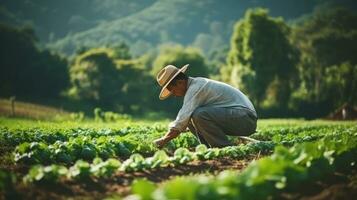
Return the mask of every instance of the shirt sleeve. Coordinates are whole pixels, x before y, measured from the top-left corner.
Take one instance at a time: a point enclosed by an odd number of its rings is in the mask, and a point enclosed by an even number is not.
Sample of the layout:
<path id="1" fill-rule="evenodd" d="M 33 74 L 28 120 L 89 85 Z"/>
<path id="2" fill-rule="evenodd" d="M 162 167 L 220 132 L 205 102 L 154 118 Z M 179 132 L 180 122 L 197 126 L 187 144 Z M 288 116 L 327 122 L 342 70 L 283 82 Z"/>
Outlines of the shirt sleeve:
<path id="1" fill-rule="evenodd" d="M 169 124 L 169 130 L 177 130 L 181 132 L 184 131 L 187 127 L 192 114 L 196 108 L 197 108 L 202 105 L 205 98 L 204 96 L 203 87 L 201 87 L 195 93 L 188 96 L 187 95 L 187 99 L 184 99 L 183 105 L 178 114 L 175 120 Z"/>

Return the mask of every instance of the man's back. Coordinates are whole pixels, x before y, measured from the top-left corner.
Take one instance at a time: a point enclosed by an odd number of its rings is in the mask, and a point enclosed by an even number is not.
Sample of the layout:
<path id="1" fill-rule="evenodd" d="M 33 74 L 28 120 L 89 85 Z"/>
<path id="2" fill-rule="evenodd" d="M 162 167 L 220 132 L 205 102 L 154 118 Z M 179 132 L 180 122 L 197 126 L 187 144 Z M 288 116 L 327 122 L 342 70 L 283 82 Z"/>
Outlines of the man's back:
<path id="1" fill-rule="evenodd" d="M 189 99 L 201 102 L 200 106 L 225 107 L 243 107 L 247 108 L 251 110 L 256 114 L 254 107 L 250 101 L 240 90 L 229 85 L 225 83 L 205 78 L 199 77 L 189 77 L 189 84 L 187 92 L 185 96 L 184 101 L 189 101 Z M 190 99 L 194 96 L 196 99 Z"/>

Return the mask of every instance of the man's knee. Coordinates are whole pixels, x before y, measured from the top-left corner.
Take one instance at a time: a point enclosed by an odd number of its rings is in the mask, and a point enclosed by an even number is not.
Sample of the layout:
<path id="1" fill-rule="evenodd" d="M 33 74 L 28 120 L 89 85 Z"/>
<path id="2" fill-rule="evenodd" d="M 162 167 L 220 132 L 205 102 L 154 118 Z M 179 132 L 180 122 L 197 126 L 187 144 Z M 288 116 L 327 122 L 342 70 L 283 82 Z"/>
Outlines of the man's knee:
<path id="1" fill-rule="evenodd" d="M 198 123 L 207 118 L 207 113 L 206 109 L 205 109 L 201 107 L 198 108 L 193 112 L 191 116 L 192 120 L 196 123 L 198 122 Z"/>
<path id="2" fill-rule="evenodd" d="M 255 133 L 256 131 L 257 126 L 257 122 L 258 121 L 254 120 L 250 122 L 249 121 L 248 126 L 246 132 L 244 136 L 249 136 Z"/>

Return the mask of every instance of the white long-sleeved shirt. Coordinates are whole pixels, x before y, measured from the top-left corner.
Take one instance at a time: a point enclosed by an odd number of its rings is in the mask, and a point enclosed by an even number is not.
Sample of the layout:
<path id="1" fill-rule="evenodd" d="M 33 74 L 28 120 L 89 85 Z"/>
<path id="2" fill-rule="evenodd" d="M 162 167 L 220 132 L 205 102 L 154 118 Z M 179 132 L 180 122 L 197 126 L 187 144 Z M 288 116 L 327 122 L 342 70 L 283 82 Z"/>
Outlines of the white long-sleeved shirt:
<path id="1" fill-rule="evenodd" d="M 250 100 L 238 89 L 231 86 L 222 82 L 216 81 L 210 79 L 199 77 L 189 77 L 188 82 L 188 87 L 184 98 L 182 107 L 179 112 L 175 120 L 169 124 L 169 129 L 172 130 L 184 131 L 187 127 L 192 114 L 198 107 L 208 106 L 215 107 L 244 107 L 250 109 L 256 116 L 256 112 L 254 107 Z"/>

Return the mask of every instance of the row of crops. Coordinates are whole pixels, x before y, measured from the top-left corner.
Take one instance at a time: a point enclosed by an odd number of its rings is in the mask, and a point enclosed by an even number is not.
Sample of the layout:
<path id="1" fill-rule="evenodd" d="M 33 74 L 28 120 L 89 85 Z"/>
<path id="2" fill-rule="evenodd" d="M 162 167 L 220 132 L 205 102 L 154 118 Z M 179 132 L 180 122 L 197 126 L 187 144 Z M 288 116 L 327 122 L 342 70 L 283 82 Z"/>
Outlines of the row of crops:
<path id="1" fill-rule="evenodd" d="M 203 176 L 176 178 L 167 182 L 157 189 L 152 183 L 143 180 L 136 182 L 133 186 L 134 196 L 138 199 L 241 199 L 247 200 L 268 199 L 281 199 L 279 195 L 285 192 L 292 192 L 303 191 L 307 188 L 312 186 L 314 182 L 321 180 L 335 173 L 348 173 L 353 169 L 357 169 L 357 134 L 345 134 L 329 136 L 317 142 L 310 142 L 296 145 L 290 149 L 280 146 L 275 149 L 274 153 L 270 156 L 253 163 L 240 174 L 233 171 L 223 171 L 217 176 Z"/>
<path id="2" fill-rule="evenodd" d="M 263 190 L 260 194 L 267 196 L 276 195 L 276 191 L 288 190 L 297 185 L 314 181 L 336 170 L 348 170 L 355 166 L 356 158 L 352 156 L 356 151 L 357 125 L 348 123 L 346 124 L 314 124 L 287 126 L 289 125 L 276 125 L 259 129 L 252 137 L 262 142 L 243 144 L 222 148 L 209 148 L 199 144 L 192 134 L 186 132 L 168 144 L 163 151 L 158 149 L 151 143 L 154 139 L 163 135 L 167 128 L 163 126 L 132 126 L 119 129 L 65 128 L 12 128 L 4 127 L 0 128 L 0 145 L 4 150 L 1 154 L 11 157 L 12 165 L 27 169 L 20 173 L 16 173 L 17 180 L 29 184 L 54 184 L 66 180 L 85 182 L 94 178 L 110 178 L 119 173 L 130 173 L 141 171 L 164 168 L 174 168 L 180 165 L 185 165 L 193 161 L 200 161 L 218 159 L 243 159 L 259 154 L 272 155 L 252 164 L 241 174 L 229 171 L 223 172 L 217 177 L 204 176 L 174 179 L 157 188 L 147 181 L 138 181 L 133 187 L 133 193 L 143 199 L 247 199 L 250 194 L 257 190 Z M 178 188 L 187 192 L 181 193 L 170 188 Z M 322 169 L 320 174 L 314 174 L 318 167 Z M 237 142 L 237 138 L 231 137 L 232 142 Z M 7 176 L 0 174 L 0 179 Z M 144 190 L 138 189 L 143 187 L 149 188 Z M 0 190 L 5 187 L 1 183 Z M 249 199 L 260 199 L 260 197 Z"/>
<path id="3" fill-rule="evenodd" d="M 238 159 L 241 159 L 253 154 L 262 153 L 267 153 L 273 150 L 274 146 L 273 142 L 261 142 L 247 145 L 232 146 L 219 149 L 220 148 L 207 148 L 205 145 L 201 144 L 196 147 L 194 152 L 189 151 L 187 148 L 180 147 L 175 151 L 173 156 L 168 156 L 165 151 L 159 150 L 151 157 L 144 158 L 142 155 L 136 153 L 131 155 L 128 159 L 121 163 L 118 159 L 111 158 L 104 161 L 100 158 L 95 158 L 92 163 L 81 160 L 76 161 L 74 165 L 68 168 L 62 165 L 53 164 L 48 166 L 36 165 L 30 169 L 29 173 L 25 178 L 25 182 L 56 182 L 62 179 L 73 179 L 85 181 L 93 177 L 101 178 L 104 177 L 110 177 L 119 171 L 130 172 L 149 170 L 162 167 L 173 167 L 186 164 L 192 161 L 199 160 L 209 160 L 226 157 Z"/>
<path id="4" fill-rule="evenodd" d="M 31 168 L 30 173 L 24 178 L 29 182 L 39 182 L 44 181 L 55 182 L 61 179 L 68 178 L 66 179 L 87 180 L 91 177 L 109 177 L 119 171 L 129 172 L 147 170 L 163 167 L 174 167 L 178 165 L 186 164 L 195 160 L 208 160 L 227 157 L 234 159 L 243 159 L 249 156 L 259 153 L 266 154 L 272 151 L 277 144 L 282 144 L 288 146 L 298 143 L 310 141 L 318 137 L 306 136 L 300 139 L 294 138 L 276 143 L 272 141 L 265 141 L 243 145 L 231 146 L 223 148 L 208 148 L 204 145 L 201 144 L 195 147 L 195 151 L 191 152 L 187 148 L 181 147 L 176 150 L 172 156 L 167 155 L 164 150 L 156 151 L 153 156 L 144 158 L 141 154 L 136 153 L 132 154 L 129 158 L 121 162 L 117 159 L 109 159 L 104 161 L 98 157 L 94 159 L 92 163 L 87 162 L 79 159 L 73 166 L 66 168 L 65 166 L 53 164 L 49 166 L 37 165 Z M 343 132 L 333 132 L 323 138 L 330 138 L 334 139 L 343 136 L 346 138 L 354 132 L 354 129 L 348 129 Z"/>
<path id="5" fill-rule="evenodd" d="M 104 129 L 100 130 L 84 129 L 72 129 L 68 130 L 46 129 L 10 130 L 5 128 L 0 129 L 0 143 L 14 149 L 15 161 L 27 164 L 49 164 L 56 163 L 71 164 L 80 159 L 90 161 L 97 157 L 102 159 L 115 158 L 127 158 L 134 153 L 138 153 L 144 156 L 152 156 L 157 150 L 152 141 L 165 133 L 166 127 L 137 127 L 125 128 L 118 130 Z M 346 128 L 343 126 L 309 126 L 301 127 L 292 127 L 276 128 L 261 130 L 254 134 L 253 138 L 264 141 L 271 141 L 285 145 L 305 141 L 311 141 L 316 140 L 329 134 L 345 132 Z M 192 134 L 187 133 L 182 135 L 168 144 L 166 148 L 171 152 L 181 147 L 188 148 L 193 148 L 199 144 Z"/>

